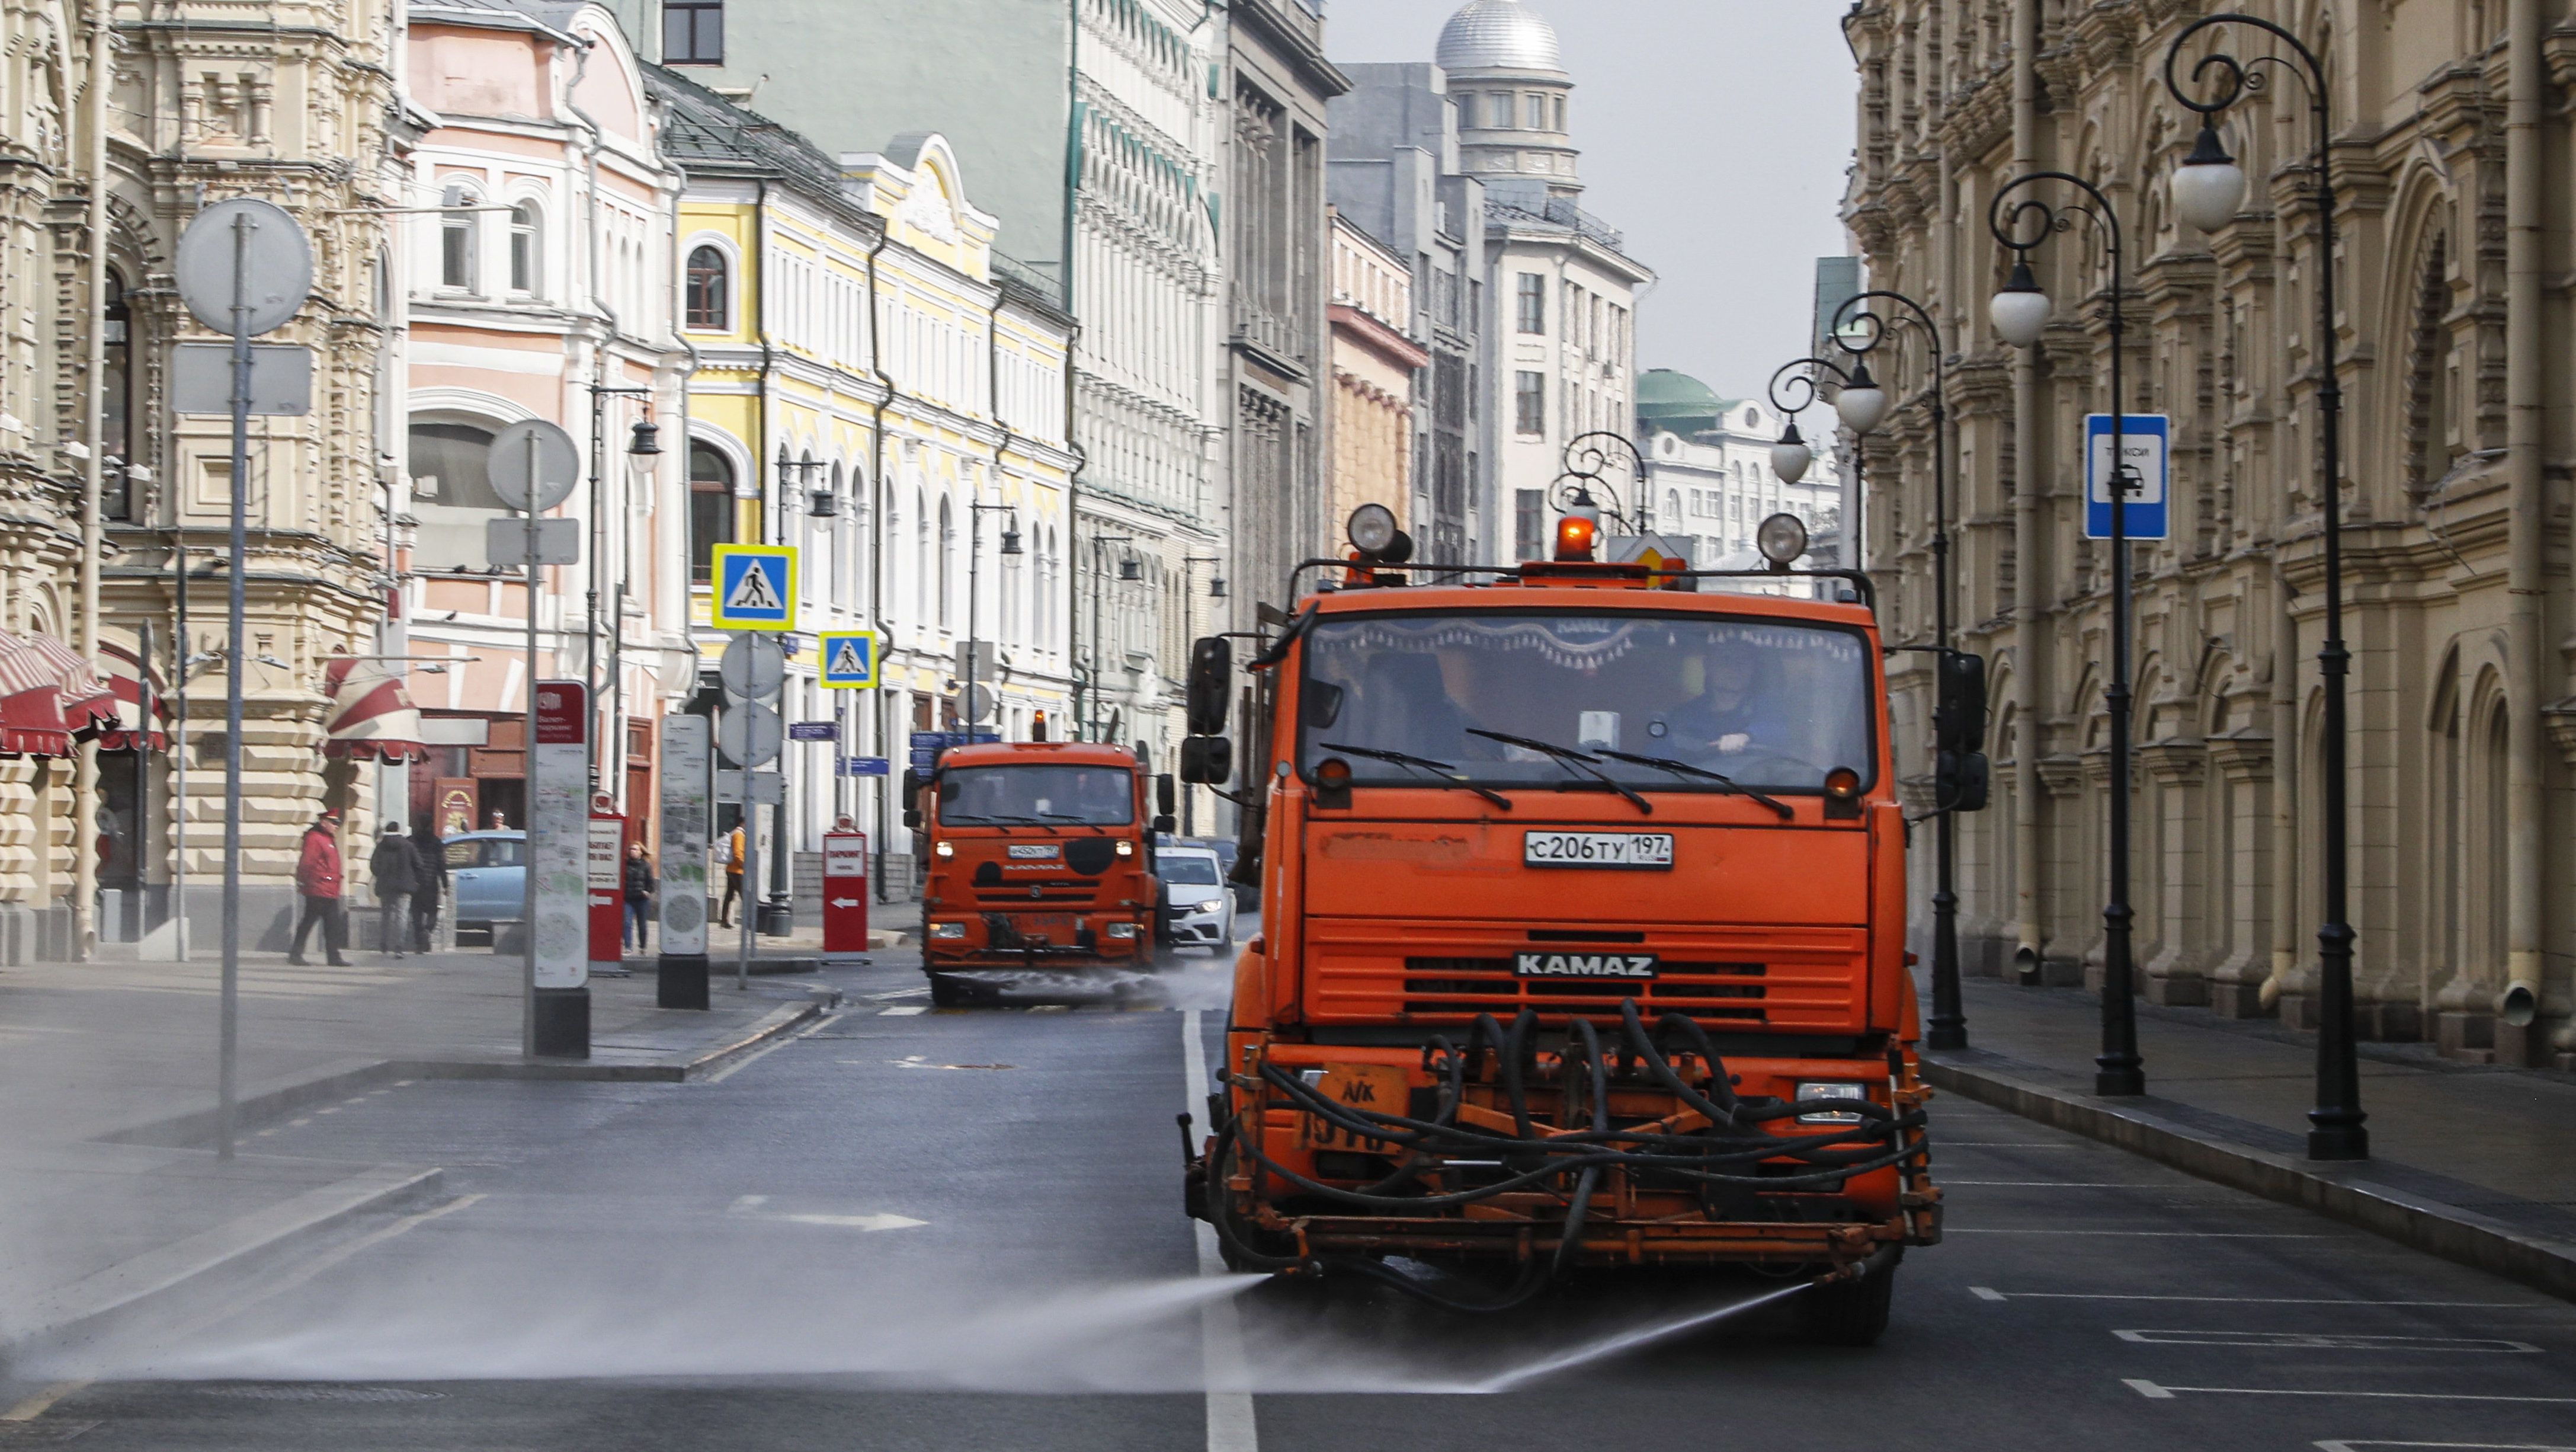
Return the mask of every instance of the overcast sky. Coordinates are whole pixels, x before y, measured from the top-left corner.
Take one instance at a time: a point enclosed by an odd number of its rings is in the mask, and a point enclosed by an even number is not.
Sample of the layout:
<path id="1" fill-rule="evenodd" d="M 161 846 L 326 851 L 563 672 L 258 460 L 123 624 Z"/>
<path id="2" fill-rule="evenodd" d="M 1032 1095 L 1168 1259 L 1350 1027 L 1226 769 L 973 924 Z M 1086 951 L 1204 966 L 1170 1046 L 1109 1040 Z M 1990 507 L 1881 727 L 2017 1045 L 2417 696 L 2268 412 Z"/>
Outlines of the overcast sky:
<path id="1" fill-rule="evenodd" d="M 1774 367 L 1806 352 L 1815 258 L 1847 250 L 1837 215 L 1853 144 L 1856 79 L 1839 27 L 1845 0 L 1528 0 L 1554 23 L 1574 81 L 1573 125 L 1588 209 L 1626 233 L 1630 253 L 1660 275 L 1639 315 L 1639 367 L 1672 367 L 1699 377 L 1724 396 L 1757 396 Z M 1327 50 L 1337 62 L 1428 61 L 1442 25 L 1465 0 L 1338 0 L 1327 9 Z"/>

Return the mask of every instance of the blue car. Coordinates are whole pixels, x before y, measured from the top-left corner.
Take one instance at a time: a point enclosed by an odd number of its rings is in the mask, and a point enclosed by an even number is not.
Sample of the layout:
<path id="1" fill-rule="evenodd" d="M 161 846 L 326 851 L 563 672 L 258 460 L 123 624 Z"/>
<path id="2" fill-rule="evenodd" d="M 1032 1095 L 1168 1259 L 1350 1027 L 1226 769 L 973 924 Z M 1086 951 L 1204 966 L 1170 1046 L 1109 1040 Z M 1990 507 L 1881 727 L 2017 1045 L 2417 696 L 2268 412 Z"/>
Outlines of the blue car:
<path id="1" fill-rule="evenodd" d="M 459 930 L 490 932 L 496 925 L 515 924 L 524 918 L 526 884 L 526 833 L 513 830 L 464 833 L 443 840 L 443 849 L 453 903 L 454 923 Z"/>

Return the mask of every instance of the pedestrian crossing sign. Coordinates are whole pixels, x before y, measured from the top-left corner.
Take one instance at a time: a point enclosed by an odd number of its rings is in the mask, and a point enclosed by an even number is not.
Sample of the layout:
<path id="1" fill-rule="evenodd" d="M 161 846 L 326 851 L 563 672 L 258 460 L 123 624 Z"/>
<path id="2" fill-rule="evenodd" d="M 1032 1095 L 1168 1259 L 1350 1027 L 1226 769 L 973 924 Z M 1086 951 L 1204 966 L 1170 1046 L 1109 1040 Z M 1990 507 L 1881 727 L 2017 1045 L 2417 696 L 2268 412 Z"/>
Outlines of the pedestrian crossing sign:
<path id="1" fill-rule="evenodd" d="M 821 656 L 821 685 L 828 689 L 862 690 L 877 688 L 877 643 L 873 632 L 826 632 L 820 636 Z"/>
<path id="2" fill-rule="evenodd" d="M 717 545 L 712 549 L 714 588 L 710 623 L 717 629 L 772 631 L 792 631 L 795 627 L 795 594 L 798 550 L 793 546 Z"/>

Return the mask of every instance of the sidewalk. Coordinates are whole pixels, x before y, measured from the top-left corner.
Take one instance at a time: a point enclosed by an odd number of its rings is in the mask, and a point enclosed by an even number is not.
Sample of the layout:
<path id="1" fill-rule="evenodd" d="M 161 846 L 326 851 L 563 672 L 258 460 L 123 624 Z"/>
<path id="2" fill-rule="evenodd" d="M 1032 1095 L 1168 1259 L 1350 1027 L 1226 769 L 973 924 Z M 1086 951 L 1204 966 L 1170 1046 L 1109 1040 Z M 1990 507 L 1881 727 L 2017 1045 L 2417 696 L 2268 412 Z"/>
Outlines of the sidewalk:
<path id="1" fill-rule="evenodd" d="M 1969 1050 L 1925 1055 L 1935 1086 L 2124 1146 L 2193 1173 L 2314 1209 L 2430 1251 L 2576 1298 L 2576 1075 L 2467 1065 L 2440 1059 L 2425 1045 L 2361 1045 L 2359 1076 L 2373 1159 L 2333 1165 L 2305 1159 L 2306 1113 L 2315 1100 L 2314 1039 L 2265 1021 L 2225 1021 L 2203 1011 L 2139 1004 L 2136 1025 L 2149 1095 L 2111 1100 L 2092 1095 L 2094 1060 L 2100 1044 L 2100 1000 L 2078 988 L 2030 988 L 1973 976 L 1962 983 Z"/>
<path id="2" fill-rule="evenodd" d="M 838 997 L 823 973 L 763 973 L 737 991 L 727 957 L 715 963 L 709 1011 L 660 1010 L 650 963 L 632 976 L 593 978 L 591 1059 L 531 1061 L 521 1054 L 521 959 L 475 949 L 396 960 L 353 951 L 349 967 L 289 966 L 280 953 L 245 953 L 239 978 L 239 1157 L 224 1163 L 213 1155 L 220 966 L 210 951 L 191 963 L 42 964 L 0 972 L 0 1347 L 44 1328 L 87 1319 L 361 1214 L 437 1196 L 435 1168 L 316 1163 L 259 1154 L 259 1128 L 285 1114 L 316 1111 L 418 1077 L 506 1077 L 681 1082 L 807 1023 Z M 794 938 L 762 941 L 766 959 L 813 958 L 817 947 Z"/>

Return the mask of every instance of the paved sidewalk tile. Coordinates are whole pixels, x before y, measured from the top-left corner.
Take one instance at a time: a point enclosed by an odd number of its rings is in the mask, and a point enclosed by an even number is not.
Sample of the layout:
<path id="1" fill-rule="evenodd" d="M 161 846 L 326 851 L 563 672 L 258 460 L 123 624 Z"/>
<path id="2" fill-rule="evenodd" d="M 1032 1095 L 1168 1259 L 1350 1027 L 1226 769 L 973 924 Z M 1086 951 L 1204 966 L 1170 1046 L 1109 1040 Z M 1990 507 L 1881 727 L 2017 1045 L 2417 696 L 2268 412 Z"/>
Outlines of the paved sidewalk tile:
<path id="1" fill-rule="evenodd" d="M 2576 1240 L 2576 1078 L 2554 1073 L 2457 1064 L 2437 1059 L 2421 1045 L 2364 1045 L 2360 1065 L 2362 1106 L 2367 1114 L 2373 1155 L 2366 1172 L 2371 1179 L 2474 1211 L 2546 1237 Z M 2217 1139 L 2276 1154 L 2303 1155 L 2308 1111 L 2315 1099 L 2314 1040 L 2265 1022 L 2233 1023 L 2201 1012 L 2141 1005 L 2136 1026 L 2149 1092 L 2146 1100 L 2118 1100 Z M 2100 1039 L 2100 999 L 2079 989 L 2022 987 L 1993 979 L 1971 978 L 1962 983 L 1970 1054 L 1948 1057 L 1966 1067 L 1982 1065 L 2055 1090 L 2089 1097 Z"/>

